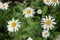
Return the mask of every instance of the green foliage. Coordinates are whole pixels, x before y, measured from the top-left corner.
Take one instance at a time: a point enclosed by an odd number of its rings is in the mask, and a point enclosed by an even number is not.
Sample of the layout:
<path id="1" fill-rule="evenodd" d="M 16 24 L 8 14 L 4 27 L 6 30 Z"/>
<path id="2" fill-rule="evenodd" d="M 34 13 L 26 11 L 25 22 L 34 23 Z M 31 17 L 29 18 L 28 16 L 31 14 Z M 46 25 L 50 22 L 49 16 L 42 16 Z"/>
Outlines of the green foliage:
<path id="1" fill-rule="evenodd" d="M 44 6 L 42 12 L 42 16 L 45 16 L 46 12 L 47 14 L 48 7 L 46 6 Z"/>
<path id="2" fill-rule="evenodd" d="M 55 7 L 51 6 L 46 6 L 45 3 L 44 5 L 42 1 L 44 0 L 23 0 L 27 2 L 26 3 L 23 7 L 19 2 L 15 3 L 16 2 L 9 4 L 9 6 L 8 10 L 0 10 L 0 40 L 25 40 L 29 37 L 31 37 L 35 40 L 52 40 L 56 38 L 57 36 L 58 34 L 59 36 L 60 30 L 60 22 L 59 24 L 60 20 L 60 5 Z M 51 30 L 53 31 L 50 30 L 51 33 L 49 38 L 45 39 L 43 38 L 41 34 L 43 30 L 43 28 L 41 26 L 41 18 L 46 16 L 47 15 L 52 15 L 55 19 L 56 17 L 56 23 L 58 24 L 55 25 L 55 29 Z M 13 18 L 18 19 L 19 19 L 21 23 L 20 26 L 21 24 L 21 28 L 16 32 L 11 33 L 11 32 L 8 31 L 6 25 L 7 27 L 7 22 Z M 23 16 L 23 12 L 24 8 L 26 8 L 27 7 L 31 7 L 36 9 L 34 10 L 42 9 L 42 14 L 38 15 L 40 14 L 35 14 L 33 18 L 29 18 L 27 19 Z"/>

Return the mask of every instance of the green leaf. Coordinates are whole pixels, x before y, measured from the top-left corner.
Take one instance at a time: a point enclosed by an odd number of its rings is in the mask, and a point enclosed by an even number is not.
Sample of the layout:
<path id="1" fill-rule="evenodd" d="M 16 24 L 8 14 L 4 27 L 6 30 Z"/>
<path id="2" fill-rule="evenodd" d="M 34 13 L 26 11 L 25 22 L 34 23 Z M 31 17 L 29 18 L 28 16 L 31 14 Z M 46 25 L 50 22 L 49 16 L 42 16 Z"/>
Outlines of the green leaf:
<path id="1" fill-rule="evenodd" d="M 43 16 L 47 13 L 48 7 L 46 6 L 44 6 L 42 12 L 42 16 Z"/>
<path id="2" fill-rule="evenodd" d="M 23 6 L 18 5 L 17 7 L 18 7 L 21 13 L 23 10 Z"/>

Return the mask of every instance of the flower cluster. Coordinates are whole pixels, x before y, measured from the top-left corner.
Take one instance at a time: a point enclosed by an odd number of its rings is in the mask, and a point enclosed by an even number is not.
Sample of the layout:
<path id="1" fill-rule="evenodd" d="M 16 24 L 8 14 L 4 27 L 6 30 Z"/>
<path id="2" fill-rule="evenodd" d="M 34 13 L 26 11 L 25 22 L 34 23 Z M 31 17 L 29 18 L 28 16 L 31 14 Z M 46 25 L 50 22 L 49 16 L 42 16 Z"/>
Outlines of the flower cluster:
<path id="1" fill-rule="evenodd" d="M 8 3 L 4 3 L 0 2 L 0 9 L 5 10 L 9 9 L 8 8 Z"/>
<path id="2" fill-rule="evenodd" d="M 24 17 L 27 18 L 33 17 L 33 16 L 35 13 L 34 9 L 30 7 L 28 7 L 24 9 L 23 12 Z M 42 10 L 40 8 L 38 11 L 37 9 L 37 14 L 41 14 L 42 12 Z"/>
<path id="3" fill-rule="evenodd" d="M 44 4 L 48 5 L 48 6 L 52 5 L 53 6 L 57 6 L 57 3 L 59 6 L 59 0 L 43 0 Z"/>
<path id="4" fill-rule="evenodd" d="M 55 21 L 55 17 L 54 19 L 53 17 L 49 15 L 50 16 L 47 16 L 43 18 L 42 18 L 41 22 L 42 26 L 40 26 L 44 29 L 41 35 L 43 35 L 41 36 L 45 38 L 49 37 L 50 33 L 49 30 L 52 30 L 54 28 L 54 24 L 55 24 L 57 23 L 53 21 Z M 21 22 L 17 19 L 15 21 L 14 17 L 12 20 L 8 21 L 8 23 L 7 27 L 8 31 L 13 32 L 14 32 L 18 31 L 21 26 L 20 27 L 20 23 L 23 23 Z M 29 18 L 32 17 L 37 13 L 38 14 L 42 14 L 42 10 L 40 9 L 39 8 L 36 13 L 35 11 L 36 10 L 30 7 L 28 7 L 26 8 L 22 11 L 25 18 Z M 56 6 L 58 4 L 59 6 L 59 1 L 57 0 L 43 0 L 44 3 L 49 6 L 52 5 Z M 9 6 L 8 7 L 8 3 L 4 3 L 0 2 L 0 9 L 5 10 L 7 10 Z M 33 40 L 30 36 L 27 40 Z"/>
<path id="5" fill-rule="evenodd" d="M 43 17 L 41 22 L 43 23 L 41 23 L 44 30 L 42 33 L 42 36 L 46 38 L 49 37 L 50 33 L 49 34 L 49 29 L 53 30 L 51 29 L 55 27 L 52 25 L 57 23 L 53 21 L 55 21 L 54 17 L 53 19 L 52 16 L 48 15 L 50 16 L 46 16 L 44 19 Z"/>
<path id="6" fill-rule="evenodd" d="M 42 36 L 46 38 L 49 37 L 50 33 L 49 32 L 50 28 L 52 31 L 52 28 L 54 28 L 53 24 L 57 24 L 54 22 L 55 20 L 52 16 L 48 15 L 50 16 L 46 16 L 44 19 L 43 17 L 41 23 L 44 30 L 42 33 Z M 12 20 L 8 22 L 8 26 L 6 27 L 8 27 L 8 31 L 12 32 L 16 31 L 15 32 L 19 29 L 17 28 L 20 28 L 20 23 L 22 23 L 18 21 L 20 20 L 16 20 L 12 19 Z M 34 9 L 33 9 L 29 7 L 27 7 L 27 8 L 23 10 L 23 14 L 25 18 L 28 18 L 33 17 L 34 13 L 35 15 Z M 42 10 L 39 9 L 38 11 L 40 11 L 37 13 L 42 13 Z M 32 40 L 30 37 L 28 40 Z"/>

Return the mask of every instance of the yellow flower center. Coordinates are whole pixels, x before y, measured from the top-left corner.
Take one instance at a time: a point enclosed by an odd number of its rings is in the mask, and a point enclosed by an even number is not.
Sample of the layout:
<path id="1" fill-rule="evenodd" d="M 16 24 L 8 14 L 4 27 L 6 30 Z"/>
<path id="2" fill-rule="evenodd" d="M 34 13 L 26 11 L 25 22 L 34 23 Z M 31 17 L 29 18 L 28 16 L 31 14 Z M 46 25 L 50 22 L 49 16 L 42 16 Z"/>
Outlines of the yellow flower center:
<path id="1" fill-rule="evenodd" d="M 56 0 L 51 0 L 55 3 L 58 1 Z"/>
<path id="2" fill-rule="evenodd" d="M 3 4 L 3 8 L 7 7 L 5 6 L 7 5 Z"/>
<path id="3" fill-rule="evenodd" d="M 51 0 L 46 0 L 46 2 L 49 2 Z"/>
<path id="4" fill-rule="evenodd" d="M 49 33 L 45 32 L 45 36 L 46 35 Z"/>
<path id="5" fill-rule="evenodd" d="M 17 26 L 16 25 L 16 22 L 12 22 L 11 25 L 13 27 Z"/>
<path id="6" fill-rule="evenodd" d="M 29 10 L 26 10 L 26 13 L 29 14 L 31 13 L 31 10 L 27 9 Z"/>
<path id="7" fill-rule="evenodd" d="M 46 20 L 45 24 L 48 26 L 51 24 L 51 20 Z"/>

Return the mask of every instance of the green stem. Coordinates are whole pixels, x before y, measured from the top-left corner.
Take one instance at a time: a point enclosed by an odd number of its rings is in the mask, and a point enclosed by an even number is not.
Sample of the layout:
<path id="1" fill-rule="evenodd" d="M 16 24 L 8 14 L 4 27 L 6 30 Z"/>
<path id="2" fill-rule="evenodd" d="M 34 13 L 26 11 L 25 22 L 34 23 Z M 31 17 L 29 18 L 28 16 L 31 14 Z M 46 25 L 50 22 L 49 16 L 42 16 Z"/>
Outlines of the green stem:
<path id="1" fill-rule="evenodd" d="M 44 38 L 44 40 L 47 40 L 47 38 Z"/>

